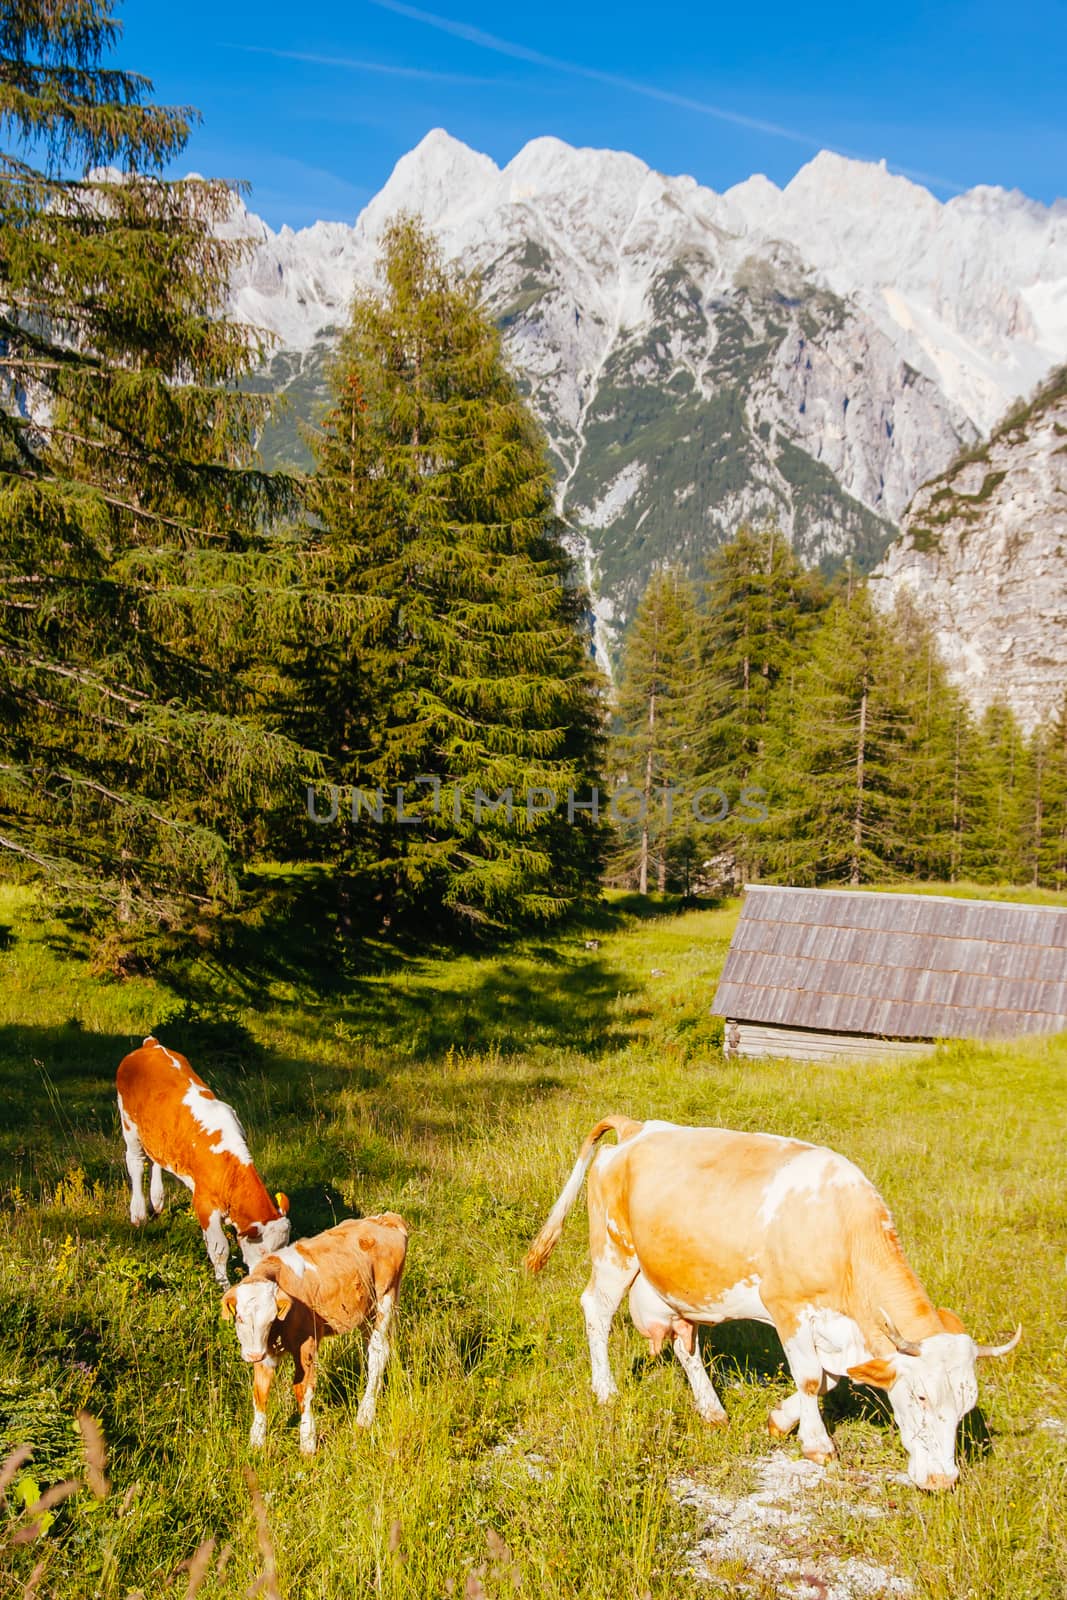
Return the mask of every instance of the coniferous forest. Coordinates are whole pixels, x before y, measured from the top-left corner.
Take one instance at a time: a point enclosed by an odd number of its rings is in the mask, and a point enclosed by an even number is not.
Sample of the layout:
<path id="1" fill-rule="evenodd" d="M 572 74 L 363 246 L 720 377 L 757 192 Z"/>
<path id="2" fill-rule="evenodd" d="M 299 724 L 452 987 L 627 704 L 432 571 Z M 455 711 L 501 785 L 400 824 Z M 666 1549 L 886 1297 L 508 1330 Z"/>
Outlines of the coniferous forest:
<path id="1" fill-rule="evenodd" d="M 629 786 L 609 870 L 618 882 L 689 891 L 758 878 L 800 885 L 920 881 L 1011 883 L 1056 889 L 1067 886 L 1067 700 L 1055 718 L 1025 735 L 1008 707 L 995 703 L 979 718 L 948 679 L 931 628 L 912 605 L 880 610 L 866 581 L 845 570 L 831 582 L 801 568 L 778 530 L 744 527 L 711 558 L 706 584 L 695 586 L 670 569 L 655 574 L 640 603 L 623 651 L 616 727 L 609 754 L 614 779 Z"/>
<path id="2" fill-rule="evenodd" d="M 262 470 L 255 442 L 278 401 L 242 387 L 267 353 L 261 335 L 226 318 L 227 277 L 247 246 L 220 228 L 234 201 L 228 183 L 160 175 L 186 142 L 195 112 L 153 104 L 149 82 L 106 65 L 116 25 L 106 4 L 46 7 L 17 0 L 0 21 L 0 655 L 0 848 L 7 874 L 31 878 L 118 966 L 190 937 L 209 947 L 230 918 L 264 913 L 287 870 L 313 914 L 342 941 L 357 930 L 486 935 L 558 917 L 608 881 L 694 894 L 758 876 L 803 884 L 932 879 L 1062 886 L 1067 880 L 1067 713 L 1026 737 L 1003 706 L 976 718 L 950 683 L 921 615 L 881 612 L 851 571 L 830 581 L 803 569 L 778 531 L 745 527 L 711 557 L 703 586 L 657 570 L 621 643 L 615 690 L 594 666 L 589 610 L 561 533 L 545 441 L 509 370 L 476 282 L 448 263 L 416 218 L 398 216 L 384 237 L 377 293 L 357 295 L 332 373 L 330 406 L 307 433 L 315 467 L 305 476 Z"/>

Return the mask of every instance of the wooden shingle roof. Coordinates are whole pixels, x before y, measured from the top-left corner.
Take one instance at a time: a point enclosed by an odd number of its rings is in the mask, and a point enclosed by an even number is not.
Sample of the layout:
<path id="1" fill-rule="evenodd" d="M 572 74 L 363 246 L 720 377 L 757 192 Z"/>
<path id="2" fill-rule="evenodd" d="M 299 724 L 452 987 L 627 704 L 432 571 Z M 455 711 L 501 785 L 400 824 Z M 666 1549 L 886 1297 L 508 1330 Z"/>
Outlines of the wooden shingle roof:
<path id="1" fill-rule="evenodd" d="M 904 1039 L 1007 1036 L 1067 1029 L 1067 909 L 918 895 L 751 885 L 748 891 L 711 1010 L 733 1020 Z"/>

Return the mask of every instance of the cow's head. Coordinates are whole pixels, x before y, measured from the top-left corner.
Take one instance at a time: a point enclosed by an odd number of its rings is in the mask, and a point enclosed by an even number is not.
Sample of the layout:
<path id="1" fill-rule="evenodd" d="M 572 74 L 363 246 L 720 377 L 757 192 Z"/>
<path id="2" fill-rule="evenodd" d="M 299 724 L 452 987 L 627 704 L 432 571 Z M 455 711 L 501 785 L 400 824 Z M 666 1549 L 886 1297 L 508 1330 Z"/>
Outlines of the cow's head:
<path id="1" fill-rule="evenodd" d="M 273 1280 L 253 1281 L 245 1280 L 227 1290 L 222 1300 L 221 1313 L 224 1320 L 233 1320 L 243 1360 L 250 1363 L 262 1361 L 268 1352 L 270 1330 L 275 1321 L 284 1320 L 291 1307 L 291 1300 Z"/>
<path id="2" fill-rule="evenodd" d="M 291 1226 L 287 1214 L 288 1200 L 278 1216 L 271 1220 L 252 1224 L 244 1233 L 238 1233 L 238 1242 L 246 1266 L 250 1271 L 260 1259 L 285 1247 L 289 1243 Z M 284 1200 L 285 1196 L 279 1196 L 279 1200 Z"/>
<path id="3" fill-rule="evenodd" d="M 944 1331 L 917 1342 L 904 1339 L 884 1316 L 885 1329 L 896 1348 L 892 1357 L 874 1359 L 848 1369 L 849 1378 L 886 1390 L 908 1457 L 908 1475 L 919 1488 L 930 1490 L 953 1488 L 960 1474 L 955 1459 L 956 1439 L 959 1422 L 978 1402 L 976 1358 L 1004 1355 L 1016 1347 L 1023 1331 L 1019 1327 L 1011 1340 L 1000 1346 L 978 1346 L 966 1333 L 953 1312 L 939 1312 Z"/>

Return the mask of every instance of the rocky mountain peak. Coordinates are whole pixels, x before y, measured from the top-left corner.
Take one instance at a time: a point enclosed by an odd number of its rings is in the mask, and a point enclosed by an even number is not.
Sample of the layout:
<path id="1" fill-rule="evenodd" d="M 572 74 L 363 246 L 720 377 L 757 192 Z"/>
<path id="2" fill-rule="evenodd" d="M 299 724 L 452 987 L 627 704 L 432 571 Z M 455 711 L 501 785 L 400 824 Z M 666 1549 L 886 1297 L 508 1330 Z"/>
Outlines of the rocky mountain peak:
<path id="1" fill-rule="evenodd" d="M 1067 681 L 1067 366 L 1059 367 L 1029 402 L 1014 407 L 985 442 L 961 454 L 943 473 L 921 487 L 904 516 L 902 532 L 874 577 L 876 594 L 886 606 L 905 589 L 930 616 L 952 673 L 978 711 L 1000 698 L 1008 702 L 1027 730 L 1059 710 Z"/>
<path id="2" fill-rule="evenodd" d="M 574 148 L 553 137 L 534 139 L 503 167 L 437 128 L 403 158 L 352 229 L 336 224 L 276 233 L 247 217 L 257 250 L 233 281 L 234 310 L 279 338 L 271 376 L 291 392 L 291 421 L 263 440 L 268 459 L 297 458 L 296 421 L 323 401 L 325 365 L 354 290 L 374 284 L 378 241 L 387 219 L 401 209 L 417 213 L 437 232 L 447 256 L 477 270 L 517 374 L 544 424 L 558 477 L 559 506 L 582 558 L 604 628 L 626 619 L 651 569 L 668 558 L 702 574 L 709 552 L 745 518 L 776 521 L 809 562 L 877 561 L 916 489 L 978 438 L 1016 395 L 1029 392 L 1067 347 L 1067 215 L 991 189 L 943 204 L 921 186 L 874 164 L 822 152 L 781 189 L 759 175 L 721 195 L 688 177 L 663 175 L 626 152 Z"/>

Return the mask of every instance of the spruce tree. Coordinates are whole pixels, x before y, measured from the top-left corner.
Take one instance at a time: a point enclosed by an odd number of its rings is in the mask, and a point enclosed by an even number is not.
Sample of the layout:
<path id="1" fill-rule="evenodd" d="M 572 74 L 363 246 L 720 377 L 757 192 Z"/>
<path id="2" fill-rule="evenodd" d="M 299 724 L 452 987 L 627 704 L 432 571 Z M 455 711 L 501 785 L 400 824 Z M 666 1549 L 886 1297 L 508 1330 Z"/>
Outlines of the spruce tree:
<path id="1" fill-rule="evenodd" d="M 766 850 L 769 867 L 784 881 L 799 883 L 844 882 L 854 886 L 889 876 L 896 870 L 900 836 L 900 782 L 898 759 L 906 741 L 907 716 L 899 696 L 900 668 L 888 624 L 876 611 L 865 588 L 853 586 L 851 597 L 837 598 L 814 636 L 808 661 L 791 678 L 779 701 L 772 748 L 767 765 L 771 795 L 771 825 Z"/>
<path id="2" fill-rule="evenodd" d="M 978 838 L 984 828 L 989 799 L 984 783 L 985 746 L 982 733 L 964 696 L 954 688 L 950 698 L 951 718 L 950 746 L 948 752 L 948 800 L 951 818 L 947 880 L 954 882 L 966 877 L 972 868 Z"/>
<path id="3" fill-rule="evenodd" d="M 984 883 L 1022 883 L 1029 877 L 1026 844 L 1027 825 L 1030 815 L 1029 797 L 1030 773 L 1026 743 L 1014 714 L 1004 702 L 994 702 L 978 722 L 975 782 L 978 793 L 974 825 L 966 839 L 962 857 L 963 876 Z"/>
<path id="4" fill-rule="evenodd" d="M 690 802 L 695 765 L 693 742 L 698 622 L 694 590 L 677 569 L 666 568 L 652 573 L 626 638 L 617 705 L 619 727 L 612 750 L 612 771 L 630 793 L 618 799 L 619 824 L 612 873 L 633 881 L 641 894 L 647 892 L 652 870 L 659 890 L 665 889 L 673 856 L 681 865 L 694 848 Z"/>
<path id="5" fill-rule="evenodd" d="M 0 20 L 0 582 L 0 849 L 84 908 L 132 922 L 174 923 L 235 894 L 235 858 L 255 834 L 257 808 L 271 805 L 307 764 L 292 742 L 269 732 L 258 714 L 263 673 L 256 658 L 288 597 L 276 594 L 277 557 L 263 537 L 273 512 L 292 501 L 292 485 L 257 470 L 251 445 L 267 404 L 234 388 L 262 354 L 253 335 L 222 317 L 230 271 L 244 245 L 218 236 L 233 196 L 227 184 L 197 179 L 166 183 L 158 172 L 186 143 L 192 113 L 151 104 L 147 79 L 102 65 L 118 33 L 110 0 L 9 0 Z"/>
<path id="6" fill-rule="evenodd" d="M 899 736 L 892 773 L 892 787 L 896 794 L 895 823 L 896 840 L 887 839 L 887 860 L 905 877 L 944 881 L 958 875 L 957 840 L 965 819 L 970 820 L 970 805 L 964 809 L 962 787 L 965 775 L 960 772 L 967 711 L 960 692 L 950 684 L 931 624 L 906 592 L 899 596 L 888 618 L 887 665 L 896 678 L 885 686 L 899 710 Z"/>
<path id="7" fill-rule="evenodd" d="M 813 629 L 829 601 L 819 574 L 803 569 L 785 536 L 774 525 L 758 529 L 745 525 L 710 558 L 694 697 L 694 756 L 700 783 L 722 789 L 732 809 L 711 834 L 703 830 L 704 850 L 730 850 L 736 857 L 742 878 L 759 875 L 761 830 L 736 820 L 747 812 L 738 804 L 743 788 L 765 788 L 767 744 L 772 741 L 776 692 L 783 679 L 795 674 L 805 658 Z"/>
<path id="8" fill-rule="evenodd" d="M 1057 890 L 1067 889 L 1067 693 L 1056 715 L 1034 735 L 1033 765 L 1035 776 L 1031 816 L 1034 820 L 1031 837 L 1032 882 Z"/>
<path id="9" fill-rule="evenodd" d="M 589 811 L 578 810 L 597 781 L 601 716 L 585 621 L 585 601 L 560 538 L 545 442 L 503 361 L 499 333 L 480 306 L 478 284 L 445 265 L 437 245 L 415 220 L 401 216 L 384 233 L 380 292 L 357 295 L 333 375 L 333 402 L 315 442 L 314 505 L 339 591 L 363 611 L 307 665 L 306 698 L 323 709 L 313 736 L 344 794 L 345 819 L 329 839 L 351 894 L 372 897 L 377 921 L 440 919 L 501 927 L 559 913 L 596 881 L 602 829 Z"/>

